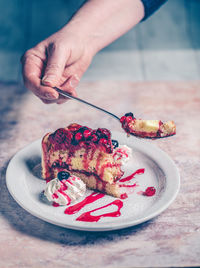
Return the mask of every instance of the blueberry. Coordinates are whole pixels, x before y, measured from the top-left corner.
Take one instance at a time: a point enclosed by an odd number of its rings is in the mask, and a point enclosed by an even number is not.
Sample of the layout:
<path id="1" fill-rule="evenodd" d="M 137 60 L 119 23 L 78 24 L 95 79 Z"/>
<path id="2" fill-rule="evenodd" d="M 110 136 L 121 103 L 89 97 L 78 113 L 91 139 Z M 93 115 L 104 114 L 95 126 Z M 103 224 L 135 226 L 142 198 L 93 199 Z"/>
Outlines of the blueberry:
<path id="1" fill-rule="evenodd" d="M 134 117 L 133 113 L 130 112 L 125 114 L 126 117 L 131 116 L 133 119 Z"/>
<path id="2" fill-rule="evenodd" d="M 112 140 L 112 146 L 113 144 L 114 148 L 116 148 L 120 145 L 119 144 L 117 140 Z"/>
<path id="3" fill-rule="evenodd" d="M 70 173 L 68 172 L 63 171 L 59 172 L 57 176 L 60 181 L 65 180 L 63 179 L 68 179 L 70 177 Z"/>

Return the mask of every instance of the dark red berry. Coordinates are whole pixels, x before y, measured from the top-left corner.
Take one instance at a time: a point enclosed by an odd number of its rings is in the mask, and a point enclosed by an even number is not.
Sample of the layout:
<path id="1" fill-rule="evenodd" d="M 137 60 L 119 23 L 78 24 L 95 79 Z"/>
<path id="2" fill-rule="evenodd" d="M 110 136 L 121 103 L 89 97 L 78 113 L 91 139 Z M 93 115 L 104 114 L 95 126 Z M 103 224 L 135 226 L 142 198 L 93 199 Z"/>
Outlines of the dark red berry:
<path id="1" fill-rule="evenodd" d="M 76 141 L 80 141 L 81 140 L 83 136 L 82 133 L 79 132 L 75 134 L 75 139 Z"/>
<path id="2" fill-rule="evenodd" d="M 147 196 L 153 196 L 155 194 L 156 190 L 154 187 L 149 187 L 147 188 L 146 188 L 145 192 L 143 194 Z"/>
<path id="3" fill-rule="evenodd" d="M 104 128 L 100 128 L 96 131 L 100 131 L 102 137 L 105 137 L 110 139 L 111 135 L 110 131 L 108 129 Z"/>
<path id="4" fill-rule="evenodd" d="M 113 151 L 112 144 L 110 143 L 106 143 L 108 144 L 104 144 L 104 145 L 106 149 L 107 154 L 108 153 L 112 153 Z"/>
<path id="5" fill-rule="evenodd" d="M 88 129 L 86 129 L 85 131 L 84 129 L 83 135 L 85 139 L 87 139 L 91 136 L 92 132 Z"/>
<path id="6" fill-rule="evenodd" d="M 96 131 L 96 135 L 98 135 L 100 137 L 102 133 L 101 134 L 101 129 L 99 127 Z"/>
<path id="7" fill-rule="evenodd" d="M 82 148 L 83 147 L 85 146 L 85 142 L 84 141 L 80 141 L 79 144 Z"/>
<path id="8" fill-rule="evenodd" d="M 107 144 L 107 140 L 103 138 L 102 137 L 99 141 L 99 143 L 103 144 Z"/>
<path id="9" fill-rule="evenodd" d="M 60 144 L 64 142 L 66 138 L 66 136 L 67 130 L 63 128 L 59 128 L 61 129 L 56 130 L 52 136 L 53 138 L 54 143 L 58 143 Z"/>
<path id="10" fill-rule="evenodd" d="M 126 122 L 128 123 L 132 121 L 134 119 L 130 116 L 129 116 L 127 117 L 126 118 Z"/>
<path id="11" fill-rule="evenodd" d="M 122 123 L 126 120 L 126 116 L 122 116 L 120 120 L 121 124 Z"/>
<path id="12" fill-rule="evenodd" d="M 93 142 L 97 142 L 98 140 L 98 136 L 96 134 L 92 134 L 92 136 L 90 137 L 92 137 L 91 141 Z"/>
<path id="13" fill-rule="evenodd" d="M 69 131 L 67 131 L 65 135 L 66 135 L 66 141 L 70 144 L 73 137 L 73 134 Z"/>

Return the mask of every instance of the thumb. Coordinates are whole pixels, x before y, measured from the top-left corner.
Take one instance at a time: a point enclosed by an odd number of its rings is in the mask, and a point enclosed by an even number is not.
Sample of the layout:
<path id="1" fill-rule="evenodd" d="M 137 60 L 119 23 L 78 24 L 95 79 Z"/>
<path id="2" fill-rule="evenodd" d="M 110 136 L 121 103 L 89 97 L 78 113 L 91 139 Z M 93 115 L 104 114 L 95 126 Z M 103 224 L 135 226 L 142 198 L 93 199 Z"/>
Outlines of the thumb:
<path id="1" fill-rule="evenodd" d="M 65 66 L 69 56 L 64 47 L 60 46 L 55 46 L 54 42 L 53 44 L 52 43 L 48 48 L 48 54 L 47 65 L 45 70 L 44 75 L 42 79 L 42 84 L 45 85 L 53 87 L 58 85 L 62 76 Z"/>

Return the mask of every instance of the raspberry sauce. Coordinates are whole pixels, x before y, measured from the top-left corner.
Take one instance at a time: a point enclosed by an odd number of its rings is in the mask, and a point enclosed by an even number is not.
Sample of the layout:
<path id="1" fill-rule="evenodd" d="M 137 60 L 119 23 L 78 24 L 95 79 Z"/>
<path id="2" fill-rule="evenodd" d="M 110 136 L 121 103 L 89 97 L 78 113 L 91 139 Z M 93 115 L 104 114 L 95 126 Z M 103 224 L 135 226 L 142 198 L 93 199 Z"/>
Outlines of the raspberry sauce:
<path id="1" fill-rule="evenodd" d="M 69 215 L 74 214 L 81 210 L 84 207 L 89 204 L 94 202 L 99 199 L 105 196 L 105 194 L 93 192 L 93 193 L 85 198 L 85 199 L 78 203 L 67 208 L 66 209 L 64 213 Z"/>
<path id="2" fill-rule="evenodd" d="M 131 179 L 135 177 L 135 175 L 137 175 L 144 174 L 145 170 L 144 167 L 143 169 L 139 169 L 137 170 L 132 174 L 131 175 L 124 178 L 120 179 L 120 182 L 130 181 Z"/>
<path id="3" fill-rule="evenodd" d="M 117 155 L 118 154 L 120 154 L 116 160 L 121 160 L 123 157 L 124 155 L 127 159 L 129 155 L 128 154 L 126 151 L 120 148 L 121 149 L 117 149 L 115 153 L 113 155 L 114 159 Z"/>
<path id="4" fill-rule="evenodd" d="M 116 200 L 106 205 L 90 211 L 86 212 L 82 214 L 76 219 L 77 221 L 92 222 L 96 222 L 100 220 L 101 218 L 106 217 L 119 217 L 121 215 L 121 211 L 120 211 L 123 206 L 123 202 L 120 200 Z M 107 207 L 111 206 L 113 205 L 115 205 L 119 208 L 116 211 L 109 213 L 102 214 L 97 216 L 91 215 L 91 213 L 96 211 Z"/>
<path id="5" fill-rule="evenodd" d="M 119 187 L 124 187 L 133 188 L 139 186 L 137 185 L 139 184 L 135 183 L 130 185 L 128 184 L 119 184 Z"/>
<path id="6" fill-rule="evenodd" d="M 57 207 L 61 206 L 57 203 L 55 202 L 54 202 L 53 201 L 52 206 Z"/>

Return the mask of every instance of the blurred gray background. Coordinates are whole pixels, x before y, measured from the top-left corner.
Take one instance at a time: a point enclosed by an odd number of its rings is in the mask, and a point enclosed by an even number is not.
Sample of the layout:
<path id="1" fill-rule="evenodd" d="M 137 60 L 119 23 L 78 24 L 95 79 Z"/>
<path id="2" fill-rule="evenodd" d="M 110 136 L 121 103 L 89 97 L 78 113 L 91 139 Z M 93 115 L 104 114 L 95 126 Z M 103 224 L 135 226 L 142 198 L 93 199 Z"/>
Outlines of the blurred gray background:
<path id="1" fill-rule="evenodd" d="M 96 55 L 90 67 L 83 77 L 85 81 L 98 80 L 127 80 L 131 81 L 154 80 L 194 80 L 199 79 L 200 75 L 200 0 L 169 0 L 163 7 L 147 20 L 141 23 L 122 37 Z M 21 81 L 21 74 L 20 57 L 25 51 L 56 31 L 66 23 L 74 12 L 77 10 L 84 1 L 79 0 L 0 0 L 0 8 L 1 12 L 0 19 L 0 81 L 9 82 L 16 82 Z"/>

